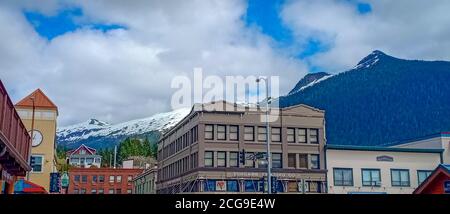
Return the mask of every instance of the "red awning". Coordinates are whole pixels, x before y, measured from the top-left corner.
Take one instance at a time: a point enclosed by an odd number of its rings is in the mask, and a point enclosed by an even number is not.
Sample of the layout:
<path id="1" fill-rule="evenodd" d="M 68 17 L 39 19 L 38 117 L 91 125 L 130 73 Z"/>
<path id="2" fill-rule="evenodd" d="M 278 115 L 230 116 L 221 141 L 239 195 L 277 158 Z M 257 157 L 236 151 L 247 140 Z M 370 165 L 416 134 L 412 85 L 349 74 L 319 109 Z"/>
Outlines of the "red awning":
<path id="1" fill-rule="evenodd" d="M 14 192 L 16 194 L 47 194 L 47 192 L 44 187 L 22 179 L 23 180 L 20 180 L 15 183 Z"/>

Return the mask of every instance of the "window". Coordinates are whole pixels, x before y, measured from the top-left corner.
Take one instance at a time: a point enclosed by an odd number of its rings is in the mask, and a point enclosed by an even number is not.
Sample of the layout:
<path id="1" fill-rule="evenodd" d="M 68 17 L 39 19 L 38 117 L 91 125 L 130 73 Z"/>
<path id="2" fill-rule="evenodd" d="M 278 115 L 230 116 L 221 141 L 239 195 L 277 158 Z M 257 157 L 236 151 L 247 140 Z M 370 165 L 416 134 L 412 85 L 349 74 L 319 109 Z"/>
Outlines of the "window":
<path id="1" fill-rule="evenodd" d="M 237 180 L 229 180 L 226 182 L 227 186 L 227 191 L 230 192 L 239 192 L 239 185 Z"/>
<path id="2" fill-rule="evenodd" d="M 77 188 L 75 188 L 73 193 L 75 194 L 79 194 L 79 189 Z"/>
<path id="3" fill-rule="evenodd" d="M 235 125 L 231 125 L 230 128 L 229 132 L 230 132 L 229 136 L 229 140 L 236 141 L 240 140 L 239 139 L 239 127 Z"/>
<path id="4" fill-rule="evenodd" d="M 308 155 L 306 154 L 299 154 L 299 168 L 308 168 Z"/>
<path id="5" fill-rule="evenodd" d="M 292 143 L 296 142 L 295 141 L 295 129 L 293 128 L 288 128 L 287 131 L 287 142 Z"/>
<path id="6" fill-rule="evenodd" d="M 80 182 L 80 175 L 75 175 L 74 178 L 75 182 Z"/>
<path id="7" fill-rule="evenodd" d="M 403 187 L 409 187 L 410 185 L 409 170 L 405 169 L 391 169 L 391 180 L 392 186 Z"/>
<path id="8" fill-rule="evenodd" d="M 419 170 L 417 171 L 418 179 L 418 183 L 419 185 L 424 181 L 431 175 L 432 171 L 428 170 Z"/>
<path id="9" fill-rule="evenodd" d="M 214 125 L 205 125 L 205 139 L 208 140 L 213 140 L 214 138 Z"/>
<path id="10" fill-rule="evenodd" d="M 212 151 L 205 151 L 204 158 L 204 163 L 205 167 L 212 167 L 214 166 L 213 153 Z"/>
<path id="11" fill-rule="evenodd" d="M 258 141 L 263 141 L 265 142 L 267 138 L 267 131 L 266 127 L 258 127 Z"/>
<path id="12" fill-rule="evenodd" d="M 320 164 L 319 155 L 315 154 L 311 154 L 311 169 L 318 169 L 320 168 Z"/>
<path id="13" fill-rule="evenodd" d="M 245 192 L 257 192 L 258 190 L 259 185 L 258 181 L 254 180 L 245 180 L 244 183 L 244 188 Z"/>
<path id="14" fill-rule="evenodd" d="M 378 169 L 362 169 L 362 185 L 365 186 L 381 186 L 381 181 L 380 170 Z"/>
<path id="15" fill-rule="evenodd" d="M 87 183 L 87 175 L 82 175 L 81 180 L 82 178 L 82 183 Z"/>
<path id="16" fill-rule="evenodd" d="M 114 194 L 114 189 L 111 188 L 111 190 L 110 188 L 108 193 L 110 194 Z"/>
<path id="17" fill-rule="evenodd" d="M 238 167 L 239 165 L 239 159 L 238 161 L 239 156 L 238 152 L 230 152 L 229 162 L 229 166 L 232 167 Z"/>
<path id="18" fill-rule="evenodd" d="M 42 166 L 43 168 L 43 156 L 41 155 L 32 155 L 31 158 L 31 165 L 30 163 L 32 170 L 32 172 L 41 172 L 43 171 Z"/>
<path id="19" fill-rule="evenodd" d="M 104 189 L 98 189 L 98 194 L 104 194 Z"/>
<path id="20" fill-rule="evenodd" d="M 271 131 L 271 138 L 272 142 L 281 142 L 281 128 L 272 128 Z"/>
<path id="21" fill-rule="evenodd" d="M 92 183 L 96 183 L 97 181 L 97 177 L 98 176 L 94 175 L 92 177 Z"/>
<path id="22" fill-rule="evenodd" d="M 123 182 L 122 181 L 122 176 L 117 176 L 116 178 L 116 182 L 119 183 Z"/>
<path id="23" fill-rule="evenodd" d="M 83 148 L 82 151 L 81 149 L 79 154 L 82 155 L 86 154 L 86 152 Z"/>
<path id="24" fill-rule="evenodd" d="M 310 143 L 314 144 L 318 144 L 319 142 L 318 133 L 318 129 L 310 129 Z"/>
<path id="25" fill-rule="evenodd" d="M 220 140 L 226 140 L 226 126 L 224 125 L 218 125 L 217 128 L 217 139 Z"/>
<path id="26" fill-rule="evenodd" d="M 212 192 L 216 191 L 216 180 L 205 180 L 204 183 L 204 191 L 207 192 Z"/>
<path id="27" fill-rule="evenodd" d="M 300 128 L 302 129 L 298 129 L 298 142 L 301 143 L 307 143 L 306 134 L 307 130 L 306 132 L 306 129 Z"/>
<path id="28" fill-rule="evenodd" d="M 288 156 L 288 167 L 295 168 L 296 166 L 296 154 L 292 153 L 289 153 Z"/>
<path id="29" fill-rule="evenodd" d="M 249 126 L 245 126 L 244 129 L 244 140 L 247 141 L 254 141 L 254 127 Z"/>
<path id="30" fill-rule="evenodd" d="M 353 173 L 352 169 L 348 168 L 333 168 L 334 186 L 353 186 Z"/>
<path id="31" fill-rule="evenodd" d="M 86 164 L 92 164 L 94 162 L 94 158 L 87 158 L 86 160 Z"/>
<path id="32" fill-rule="evenodd" d="M 79 162 L 79 158 L 70 158 L 70 164 L 78 164 Z"/>
<path id="33" fill-rule="evenodd" d="M 91 194 L 97 194 L 97 190 L 96 189 L 92 189 L 91 192 Z"/>
<path id="34" fill-rule="evenodd" d="M 254 168 L 255 166 L 255 162 L 253 161 L 253 157 L 254 153 L 247 153 L 246 151 L 245 156 L 245 167 Z"/>
<path id="35" fill-rule="evenodd" d="M 102 183 L 104 182 L 104 175 L 100 175 L 98 178 L 99 182 Z"/>
<path id="36" fill-rule="evenodd" d="M 217 152 L 217 166 L 220 167 L 226 167 L 226 152 Z"/>
<path id="37" fill-rule="evenodd" d="M 282 168 L 282 154 L 280 153 L 272 153 L 272 168 Z"/>
<path id="38" fill-rule="evenodd" d="M 115 179 L 115 176 L 111 175 L 109 177 L 109 181 L 110 183 L 114 183 Z"/>
<path id="39" fill-rule="evenodd" d="M 130 174 L 127 179 L 128 182 L 131 182 L 133 178 L 132 174 L 131 176 Z"/>
<path id="40" fill-rule="evenodd" d="M 80 193 L 81 194 L 86 194 L 86 189 L 85 188 L 81 188 Z"/>

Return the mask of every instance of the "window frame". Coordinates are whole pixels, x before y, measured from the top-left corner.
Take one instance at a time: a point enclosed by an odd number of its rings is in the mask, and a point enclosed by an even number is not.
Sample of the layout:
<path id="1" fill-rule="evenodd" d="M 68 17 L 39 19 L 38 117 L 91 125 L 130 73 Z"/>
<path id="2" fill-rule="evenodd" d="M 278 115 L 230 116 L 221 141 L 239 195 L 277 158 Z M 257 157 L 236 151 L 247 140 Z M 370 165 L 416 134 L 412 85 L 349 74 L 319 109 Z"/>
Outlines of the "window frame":
<path id="1" fill-rule="evenodd" d="M 433 170 L 417 170 L 417 177 L 418 185 L 422 184 L 425 180 L 427 180 L 428 177 L 432 174 Z M 422 182 L 420 182 L 419 172 L 420 173 L 426 173 L 428 174 Z"/>
<path id="2" fill-rule="evenodd" d="M 297 156 L 299 156 L 299 164 L 298 168 L 303 169 L 308 169 L 310 165 L 310 163 L 308 161 L 308 154 L 306 153 L 301 153 Z M 305 160 L 306 166 L 304 167 L 301 166 L 302 160 L 301 162 L 302 158 L 300 157 L 305 157 Z"/>
<path id="3" fill-rule="evenodd" d="M 244 141 L 253 142 L 255 141 L 255 127 L 253 126 L 244 126 Z M 251 134 L 247 132 L 247 128 L 251 128 L 252 132 L 252 134 L 251 132 L 252 136 L 251 140 L 247 139 L 246 140 L 246 135 L 249 134 Z"/>
<path id="4" fill-rule="evenodd" d="M 286 134 L 287 138 L 287 142 L 290 143 L 295 143 L 296 141 L 296 135 L 295 137 L 296 133 L 295 128 L 287 128 Z M 292 136 L 293 140 L 291 142 L 289 139 L 290 136 Z M 291 130 L 294 132 L 291 134 L 289 133 L 290 129 Z"/>
<path id="5" fill-rule="evenodd" d="M 229 166 L 232 167 L 236 168 L 239 167 L 239 152 L 230 152 L 229 159 Z M 235 159 L 236 163 L 237 164 L 233 165 L 231 164 L 233 159 L 233 162 Z M 235 154 L 236 156 L 237 157 L 232 159 L 232 154 Z"/>
<path id="6" fill-rule="evenodd" d="M 212 124 L 205 124 L 204 137 L 205 140 L 214 140 L 214 125 Z M 207 133 L 211 133 L 211 138 L 209 138 L 207 137 Z M 212 129 L 211 131 L 207 131 L 207 127 L 211 127 Z"/>
<path id="7" fill-rule="evenodd" d="M 291 168 L 297 168 L 297 154 L 295 153 L 288 153 L 288 167 Z M 290 166 L 290 155 L 291 157 L 294 156 L 294 166 Z"/>
<path id="8" fill-rule="evenodd" d="M 320 154 L 310 154 L 310 161 L 309 159 L 311 169 L 320 169 Z M 312 158 L 313 156 L 317 156 L 317 168 L 313 168 L 313 163 Z"/>
<path id="9" fill-rule="evenodd" d="M 226 142 L 227 138 L 227 126 L 225 125 L 217 125 L 217 140 L 225 140 Z M 223 127 L 224 129 L 223 131 L 219 131 L 219 127 Z M 219 138 L 219 134 L 223 134 L 223 138 Z"/>
<path id="10" fill-rule="evenodd" d="M 361 178 L 362 186 L 365 187 L 381 187 L 382 178 L 381 177 L 381 169 L 377 168 L 361 168 Z M 364 171 L 369 171 L 370 173 L 370 185 L 365 184 L 364 177 Z M 373 183 L 378 181 L 373 181 L 372 172 L 375 172 L 373 171 L 378 172 L 379 179 L 378 184 L 376 182 L 374 186 Z"/>
<path id="11" fill-rule="evenodd" d="M 31 173 L 43 173 L 44 171 L 44 155 L 36 154 L 32 154 L 30 158 L 30 159 L 34 157 L 40 157 L 41 161 L 40 160 L 40 164 L 36 164 L 36 161 L 34 161 L 35 163 L 35 165 L 40 165 L 40 171 L 34 171 L 34 166 L 31 166 L 32 170 L 31 169 Z"/>
<path id="12" fill-rule="evenodd" d="M 271 154 L 272 168 L 276 168 L 279 169 L 283 168 L 283 157 L 282 153 L 273 153 Z M 279 155 L 279 159 L 276 161 L 279 162 L 279 167 L 275 167 L 275 158 L 274 160 L 275 155 Z"/>
<path id="13" fill-rule="evenodd" d="M 257 141 L 260 142 L 266 142 L 267 140 L 267 131 L 267 127 L 263 126 L 258 126 L 257 129 L 258 127 L 257 132 Z M 265 132 L 260 132 L 260 129 L 262 129 L 266 130 Z M 264 139 L 260 139 L 260 136 L 263 136 Z"/>
<path id="14" fill-rule="evenodd" d="M 349 187 L 354 186 L 354 181 L 353 168 L 344 168 L 336 167 L 338 168 L 333 168 L 333 184 L 334 186 L 338 186 Z M 342 184 L 337 184 L 336 176 L 336 172 L 337 170 L 341 170 L 343 172 L 345 170 L 349 170 L 351 173 L 351 184 L 349 185 L 345 184 L 344 174 L 342 174 L 343 181 L 342 179 Z"/>
<path id="15" fill-rule="evenodd" d="M 409 169 L 402 169 L 392 168 L 390 169 L 391 179 L 391 186 L 394 187 L 409 187 L 411 186 L 411 182 L 410 171 Z M 400 182 L 399 180 L 400 184 L 398 185 L 394 185 L 393 174 L 394 171 L 399 172 L 399 173 L 403 171 L 406 171 L 408 174 L 408 185 L 402 185 L 401 174 L 399 174 Z"/>
<path id="16" fill-rule="evenodd" d="M 217 167 L 222 167 L 220 168 L 227 167 L 227 152 L 225 151 L 217 151 Z M 223 154 L 225 156 L 222 158 L 220 158 L 221 162 L 222 160 L 224 161 L 224 165 L 219 165 L 219 158 L 219 154 Z"/>
<path id="17" fill-rule="evenodd" d="M 297 137 L 296 142 L 299 143 L 303 144 L 307 144 L 308 142 L 307 135 L 308 137 L 308 132 L 307 128 L 297 128 L 297 135 L 296 133 Z M 300 130 L 303 130 L 304 132 L 304 134 L 302 135 L 299 134 L 301 133 Z M 299 140 L 302 138 L 300 137 L 304 137 L 304 142 Z"/>
<path id="18" fill-rule="evenodd" d="M 270 131 L 271 129 L 270 134 L 271 142 L 282 142 L 282 128 L 280 127 L 271 127 Z M 278 133 L 274 135 L 274 130 L 279 130 L 279 132 Z M 274 140 L 274 136 L 278 136 L 279 138 L 278 140 Z"/>
<path id="19" fill-rule="evenodd" d="M 232 141 L 239 141 L 239 126 L 237 125 L 230 125 L 229 128 L 229 140 Z M 232 138 L 232 136 L 231 138 L 232 134 L 236 134 L 236 138 Z M 232 132 L 232 128 L 236 128 L 236 132 Z"/>
<path id="20" fill-rule="evenodd" d="M 204 167 L 214 167 L 214 151 L 205 151 L 204 154 Z M 210 159 L 211 159 L 211 164 L 206 165 L 206 160 L 207 160 L 206 156 L 207 152 L 209 155 L 209 153 L 211 154 L 211 158 L 207 158 Z"/>
<path id="21" fill-rule="evenodd" d="M 313 128 L 309 130 L 309 143 L 312 144 L 319 144 L 320 140 L 319 142 L 319 129 L 315 128 Z M 313 135 L 312 134 L 314 130 L 316 133 L 315 138 L 316 142 L 314 142 L 310 139 L 314 139 L 312 137 Z"/>

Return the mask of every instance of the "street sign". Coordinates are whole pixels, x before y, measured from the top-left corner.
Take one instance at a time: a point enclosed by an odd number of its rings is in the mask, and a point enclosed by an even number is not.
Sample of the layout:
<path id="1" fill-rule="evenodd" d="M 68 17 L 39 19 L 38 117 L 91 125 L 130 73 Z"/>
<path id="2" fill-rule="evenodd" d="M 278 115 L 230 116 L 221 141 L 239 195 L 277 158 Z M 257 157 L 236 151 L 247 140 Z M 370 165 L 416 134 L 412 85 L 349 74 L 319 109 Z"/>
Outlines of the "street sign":
<path id="1" fill-rule="evenodd" d="M 60 174 L 56 172 L 57 173 L 50 173 L 50 188 L 49 192 L 52 193 L 59 193 L 60 191 Z"/>
<path id="2" fill-rule="evenodd" d="M 444 183 L 444 191 L 446 194 L 450 194 L 450 180 L 446 180 Z"/>
<path id="3" fill-rule="evenodd" d="M 63 172 L 65 173 L 61 176 L 61 185 L 63 188 L 67 188 L 69 184 L 69 177 L 67 172 Z"/>

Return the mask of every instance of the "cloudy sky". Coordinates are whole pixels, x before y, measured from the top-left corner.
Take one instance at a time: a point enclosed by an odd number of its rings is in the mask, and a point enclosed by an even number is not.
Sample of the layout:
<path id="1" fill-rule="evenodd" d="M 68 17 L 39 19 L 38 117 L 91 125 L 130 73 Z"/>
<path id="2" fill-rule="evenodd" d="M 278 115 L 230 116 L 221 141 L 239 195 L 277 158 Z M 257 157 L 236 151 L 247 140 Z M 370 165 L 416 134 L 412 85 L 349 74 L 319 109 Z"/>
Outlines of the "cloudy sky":
<path id="1" fill-rule="evenodd" d="M 337 73 L 353 67 L 360 59 L 377 49 L 394 56 L 411 59 L 429 59 L 450 60 L 450 1 L 446 0 L 278 0 L 271 1 L 245 0 L 218 0 L 166 1 L 136 0 L 130 1 L 114 0 L 46 1 L 4 0 L 0 4 L 0 77 L 15 102 L 37 88 L 42 88 L 60 108 L 59 125 L 67 125 L 95 118 L 113 123 L 149 116 L 155 113 L 170 110 L 170 98 L 175 90 L 170 88 L 171 79 L 177 75 L 190 75 L 194 67 L 202 67 L 205 75 L 280 75 L 280 90 L 282 94 L 288 92 L 306 73 L 322 71 Z"/>

